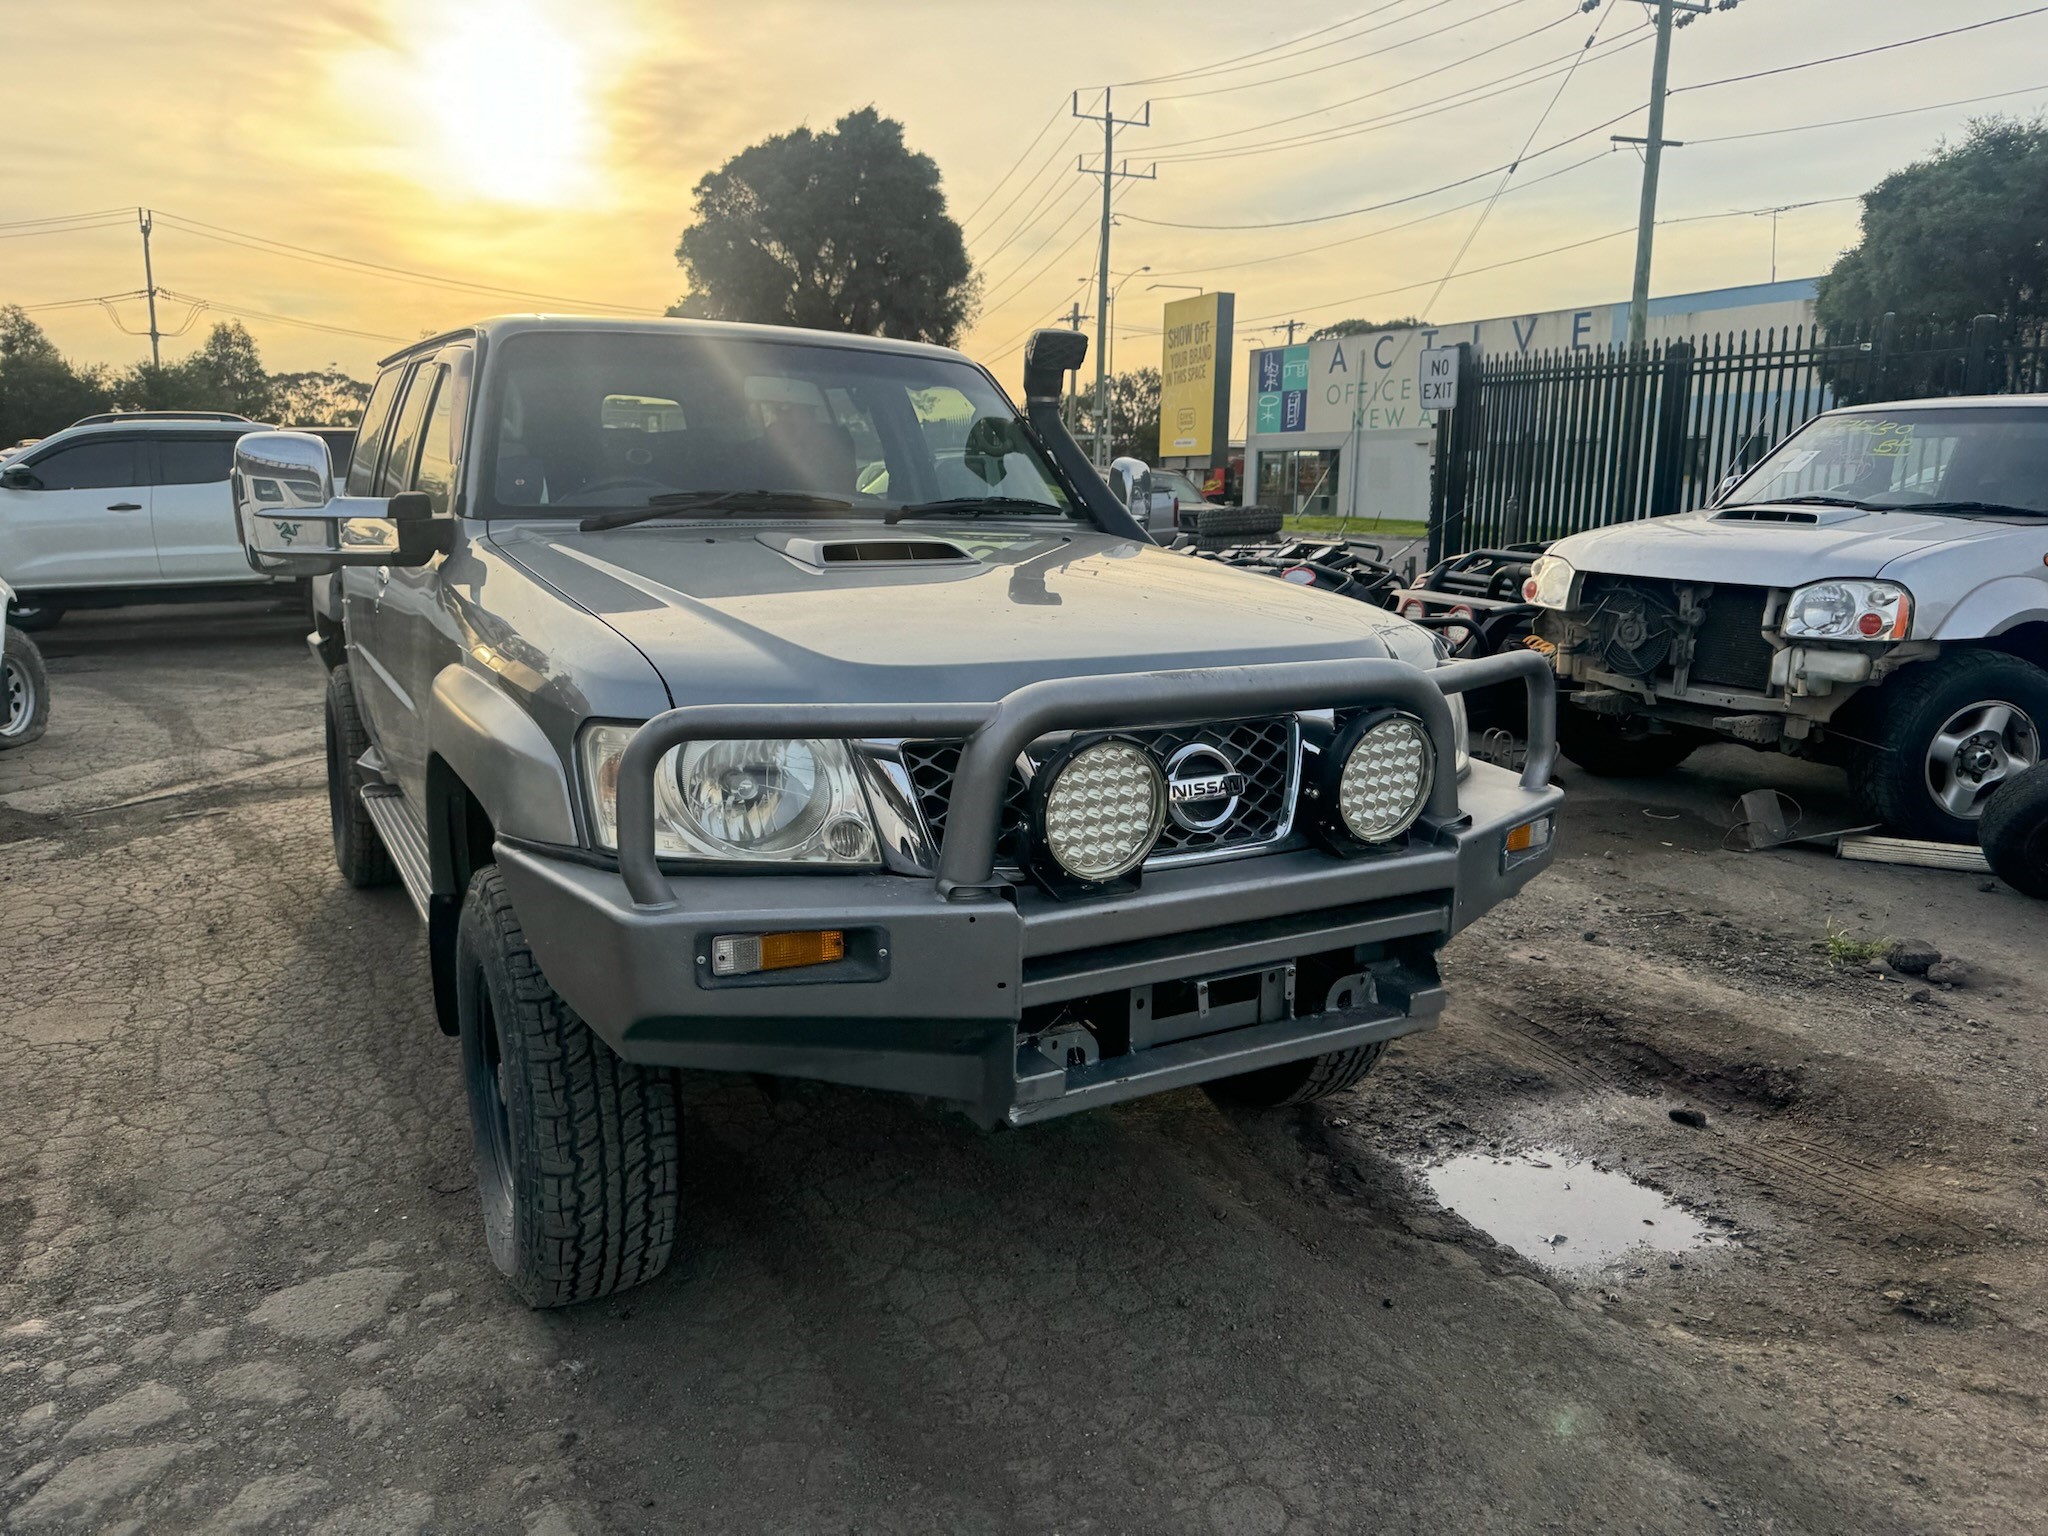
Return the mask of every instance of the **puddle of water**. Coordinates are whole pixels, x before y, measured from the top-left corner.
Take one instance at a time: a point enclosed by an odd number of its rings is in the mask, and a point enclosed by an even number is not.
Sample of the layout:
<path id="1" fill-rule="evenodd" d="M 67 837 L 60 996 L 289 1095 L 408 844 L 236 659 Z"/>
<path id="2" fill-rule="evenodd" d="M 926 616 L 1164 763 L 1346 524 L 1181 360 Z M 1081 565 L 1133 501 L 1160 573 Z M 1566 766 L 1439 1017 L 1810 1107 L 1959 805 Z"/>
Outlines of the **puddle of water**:
<path id="1" fill-rule="evenodd" d="M 1553 1271 L 1584 1275 L 1698 1249 L 1716 1240 L 1704 1224 L 1660 1194 L 1623 1176 L 1556 1153 L 1539 1150 L 1511 1156 L 1465 1154 L 1417 1171 L 1437 1200 L 1498 1241 Z"/>

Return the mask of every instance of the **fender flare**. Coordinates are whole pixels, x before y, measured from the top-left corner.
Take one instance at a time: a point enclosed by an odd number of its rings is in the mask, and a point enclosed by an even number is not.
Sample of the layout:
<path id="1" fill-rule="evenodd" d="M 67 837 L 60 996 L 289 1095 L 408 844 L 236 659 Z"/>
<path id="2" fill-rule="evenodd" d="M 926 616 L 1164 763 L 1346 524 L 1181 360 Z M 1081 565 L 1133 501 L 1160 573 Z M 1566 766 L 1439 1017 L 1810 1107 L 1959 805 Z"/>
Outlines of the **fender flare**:
<path id="1" fill-rule="evenodd" d="M 560 756 L 537 722 L 521 705 L 485 677 L 461 665 L 450 665 L 436 675 L 427 708 L 427 743 L 430 763 L 437 760 L 481 803 L 497 833 L 545 843 L 575 845 L 578 838 L 570 789 Z M 430 768 L 428 793 L 429 841 L 436 891 L 456 895 L 446 838 L 433 836 L 434 826 L 445 824 Z"/>

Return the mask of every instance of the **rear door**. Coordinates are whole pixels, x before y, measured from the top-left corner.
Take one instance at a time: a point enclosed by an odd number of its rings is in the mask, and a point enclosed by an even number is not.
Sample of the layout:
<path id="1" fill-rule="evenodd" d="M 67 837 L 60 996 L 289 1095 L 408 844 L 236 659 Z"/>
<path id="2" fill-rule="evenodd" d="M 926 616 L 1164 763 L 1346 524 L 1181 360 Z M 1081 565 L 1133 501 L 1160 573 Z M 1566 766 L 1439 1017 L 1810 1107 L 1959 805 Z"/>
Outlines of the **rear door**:
<path id="1" fill-rule="evenodd" d="M 415 697 L 404 676 L 406 635 L 385 603 L 396 573 L 387 566 L 344 568 L 347 603 L 347 632 L 355 691 L 388 764 L 409 789 L 404 763 L 422 734 L 421 713 L 427 700 Z M 411 487 L 423 430 L 437 379 L 437 367 L 429 360 L 413 364 L 397 392 L 389 428 L 373 446 L 366 435 L 351 466 L 350 493 L 385 498 Z M 375 453 L 374 461 L 365 463 L 365 454 Z"/>
<path id="2" fill-rule="evenodd" d="M 243 551 L 227 481 L 237 434 L 162 433 L 149 442 L 154 468 L 151 518 L 162 575 L 167 582 L 205 584 L 262 581 L 268 579 L 251 568 Z"/>
<path id="3" fill-rule="evenodd" d="M 35 474 L 41 488 L 0 488 L 0 571 L 19 591 L 152 585 L 162 582 L 150 521 L 151 490 L 145 461 L 146 445 L 133 436 L 94 435 L 22 455 L 9 462 Z"/>

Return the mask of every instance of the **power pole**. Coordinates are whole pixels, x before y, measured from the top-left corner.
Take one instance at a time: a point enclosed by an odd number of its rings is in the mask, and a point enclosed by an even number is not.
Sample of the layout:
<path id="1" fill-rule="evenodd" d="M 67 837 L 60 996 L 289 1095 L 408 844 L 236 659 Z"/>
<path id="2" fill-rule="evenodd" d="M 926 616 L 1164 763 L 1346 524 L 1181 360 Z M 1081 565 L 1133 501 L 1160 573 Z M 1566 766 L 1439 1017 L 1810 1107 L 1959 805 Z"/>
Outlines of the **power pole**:
<path id="1" fill-rule="evenodd" d="M 1108 435 L 1102 428 L 1107 416 L 1107 383 L 1106 360 L 1110 298 L 1110 247 L 1113 182 L 1122 179 L 1156 179 L 1156 165 L 1144 172 L 1130 172 L 1127 159 L 1120 167 L 1113 163 L 1116 128 L 1121 127 L 1149 127 L 1149 100 L 1144 105 L 1142 118 L 1118 119 L 1113 112 L 1110 89 L 1106 87 L 1101 117 L 1080 112 L 1076 90 L 1071 107 L 1073 117 L 1103 123 L 1104 138 L 1100 170 L 1091 171 L 1086 165 L 1086 155 L 1077 159 L 1077 172 L 1102 177 L 1101 222 L 1098 259 L 1097 328 L 1093 461 L 1099 469 L 1106 466 Z"/>
<path id="2" fill-rule="evenodd" d="M 1072 303 L 1069 313 L 1059 318 L 1060 323 L 1067 325 L 1070 330 L 1078 333 L 1081 327 L 1083 314 L 1077 299 Z M 1070 384 L 1063 405 L 1062 416 L 1071 431 L 1074 426 L 1074 407 L 1077 397 Z"/>
<path id="3" fill-rule="evenodd" d="M 1706 13 L 1712 6 L 1687 0 L 1654 0 L 1657 8 L 1655 45 L 1647 136 L 1640 139 L 1627 136 L 1613 136 L 1614 142 L 1641 144 L 1645 158 L 1639 213 L 1638 238 L 1629 319 L 1630 346 L 1640 347 L 1645 344 L 1655 215 L 1662 150 L 1666 147 L 1683 147 L 1679 141 L 1666 141 L 1663 136 L 1671 37 L 1675 12 Z"/>
<path id="4" fill-rule="evenodd" d="M 137 213 L 142 242 L 153 368 L 160 366 L 160 333 L 158 328 L 156 306 L 156 290 L 153 279 L 150 242 L 153 221 L 151 210 L 138 208 Z"/>
<path id="5" fill-rule="evenodd" d="M 1293 346 L 1295 333 L 1298 328 L 1305 327 L 1306 322 L 1295 319 L 1290 319 L 1284 322 L 1287 330 L 1287 346 Z"/>

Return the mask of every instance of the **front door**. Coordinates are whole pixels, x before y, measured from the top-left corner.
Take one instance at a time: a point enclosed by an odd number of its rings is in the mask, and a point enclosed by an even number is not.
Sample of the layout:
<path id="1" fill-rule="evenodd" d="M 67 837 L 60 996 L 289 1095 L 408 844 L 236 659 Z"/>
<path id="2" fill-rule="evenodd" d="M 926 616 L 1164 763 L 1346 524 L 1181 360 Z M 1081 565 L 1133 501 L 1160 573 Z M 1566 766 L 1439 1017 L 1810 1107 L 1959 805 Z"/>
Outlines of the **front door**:
<path id="1" fill-rule="evenodd" d="M 162 574 L 166 581 L 199 584 L 260 581 L 268 579 L 250 567 L 241 542 L 227 482 L 236 434 L 206 435 L 165 433 L 154 438 L 155 469 L 151 516 Z"/>
<path id="2" fill-rule="evenodd" d="M 93 435 L 24 456 L 12 463 L 34 476 L 35 486 L 0 487 L 0 574 L 24 594 L 56 588 L 92 588 L 152 585 L 162 581 L 149 517 L 152 494 L 145 463 L 146 445 L 136 438 Z"/>

